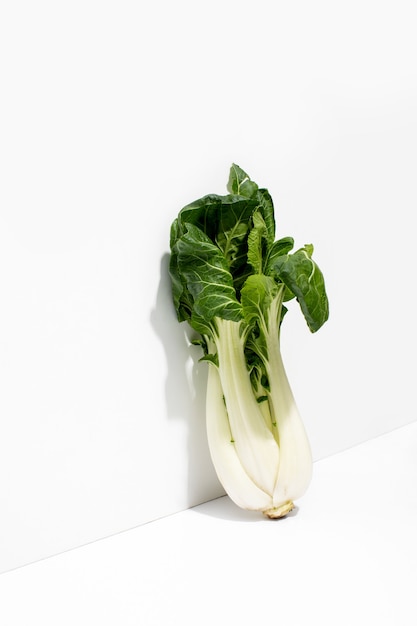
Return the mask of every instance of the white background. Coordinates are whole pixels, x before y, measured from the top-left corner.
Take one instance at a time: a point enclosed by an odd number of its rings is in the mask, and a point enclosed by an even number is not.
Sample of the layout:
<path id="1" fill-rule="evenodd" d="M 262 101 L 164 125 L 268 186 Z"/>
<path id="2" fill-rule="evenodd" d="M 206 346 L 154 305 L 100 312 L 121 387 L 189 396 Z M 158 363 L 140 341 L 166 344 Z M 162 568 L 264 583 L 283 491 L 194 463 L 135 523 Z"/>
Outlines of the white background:
<path id="1" fill-rule="evenodd" d="M 290 378 L 317 460 L 416 419 L 415 370 L 414 212 L 416 207 L 417 121 L 416 15 L 413 2 L 293 2 L 167 2 L 4 2 L 0 11 L 0 572 L 177 511 L 223 493 L 212 469 L 205 442 L 204 415 L 205 367 L 197 364 L 198 350 L 187 347 L 186 330 L 177 323 L 171 304 L 167 270 L 169 227 L 181 206 L 208 192 L 224 193 L 230 165 L 234 160 L 273 194 L 279 236 L 293 235 L 298 246 L 313 241 L 316 259 L 326 276 L 332 317 L 317 335 L 310 335 L 298 310 L 291 310 L 283 329 L 283 352 Z"/>

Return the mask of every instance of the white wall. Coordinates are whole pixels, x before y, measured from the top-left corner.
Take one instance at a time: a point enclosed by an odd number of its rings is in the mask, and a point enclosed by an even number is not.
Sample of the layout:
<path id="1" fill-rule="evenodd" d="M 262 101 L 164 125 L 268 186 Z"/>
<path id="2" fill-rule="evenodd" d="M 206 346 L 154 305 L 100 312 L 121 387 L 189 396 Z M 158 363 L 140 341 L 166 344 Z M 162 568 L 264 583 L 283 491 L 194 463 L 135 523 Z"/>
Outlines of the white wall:
<path id="1" fill-rule="evenodd" d="M 181 206 L 208 192 L 224 193 L 230 163 L 237 162 L 272 193 L 277 207 L 278 235 L 293 235 L 299 245 L 312 241 L 327 280 L 332 318 L 317 335 L 310 335 L 297 310 L 286 318 L 282 345 L 288 371 L 317 459 L 417 419 L 413 364 L 416 346 L 414 271 L 414 212 L 416 207 L 417 81 L 414 2 L 360 0 L 347 3 L 215 0 L 210 3 L 181 0 L 177 2 L 23 2 L 3 2 L 0 9 L 0 160 L 0 572 L 171 513 L 222 494 L 207 453 L 204 425 L 205 369 L 195 348 L 189 349 L 172 309 L 167 273 L 169 227 Z"/>

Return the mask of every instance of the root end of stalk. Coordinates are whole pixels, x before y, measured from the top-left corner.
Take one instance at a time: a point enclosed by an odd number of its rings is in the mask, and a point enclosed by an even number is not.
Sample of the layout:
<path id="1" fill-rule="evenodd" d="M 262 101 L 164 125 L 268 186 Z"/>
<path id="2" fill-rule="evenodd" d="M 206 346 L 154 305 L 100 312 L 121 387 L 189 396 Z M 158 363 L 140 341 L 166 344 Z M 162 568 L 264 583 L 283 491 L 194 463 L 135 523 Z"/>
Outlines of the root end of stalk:
<path id="1" fill-rule="evenodd" d="M 274 507 L 270 509 L 263 511 L 263 514 L 270 519 L 275 519 L 282 518 L 294 509 L 294 505 L 293 501 L 289 501 L 277 507 Z"/>

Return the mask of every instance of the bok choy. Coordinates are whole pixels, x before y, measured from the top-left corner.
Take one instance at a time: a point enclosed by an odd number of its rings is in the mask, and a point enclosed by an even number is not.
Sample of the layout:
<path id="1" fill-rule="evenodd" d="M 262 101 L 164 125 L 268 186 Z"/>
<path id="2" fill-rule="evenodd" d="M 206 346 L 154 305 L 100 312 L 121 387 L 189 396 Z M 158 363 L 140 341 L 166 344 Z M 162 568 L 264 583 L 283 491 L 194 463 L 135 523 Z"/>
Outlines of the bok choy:
<path id="1" fill-rule="evenodd" d="M 173 300 L 179 322 L 186 321 L 198 335 L 195 342 L 201 346 L 204 360 L 208 362 L 206 409 L 206 425 L 210 453 L 218 477 L 226 492 L 235 503 L 242 508 L 261 511 L 269 518 L 282 517 L 292 510 L 295 500 L 301 497 L 310 483 L 312 472 L 312 457 L 309 442 L 286 375 L 280 349 L 281 324 L 287 309 L 284 303 L 295 298 L 298 302 L 309 329 L 314 333 L 327 321 L 329 310 L 323 275 L 312 257 L 313 247 L 310 243 L 293 252 L 294 240 L 290 236 L 275 240 L 275 221 L 273 200 L 267 190 L 259 187 L 239 166 L 233 164 L 230 171 L 226 195 L 209 194 L 184 207 L 172 223 L 170 237 L 170 272 Z"/>

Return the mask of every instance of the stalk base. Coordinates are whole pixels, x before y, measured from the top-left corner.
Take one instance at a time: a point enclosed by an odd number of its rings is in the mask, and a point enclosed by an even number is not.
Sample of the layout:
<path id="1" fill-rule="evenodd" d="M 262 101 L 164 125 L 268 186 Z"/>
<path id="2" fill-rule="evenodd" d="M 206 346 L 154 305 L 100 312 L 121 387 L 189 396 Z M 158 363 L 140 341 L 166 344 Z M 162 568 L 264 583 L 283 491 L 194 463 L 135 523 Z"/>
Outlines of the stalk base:
<path id="1" fill-rule="evenodd" d="M 275 519 L 283 517 L 293 510 L 295 505 L 294 505 L 293 501 L 289 501 L 277 507 L 276 507 L 263 511 L 263 514 L 267 517 L 271 519 Z"/>

